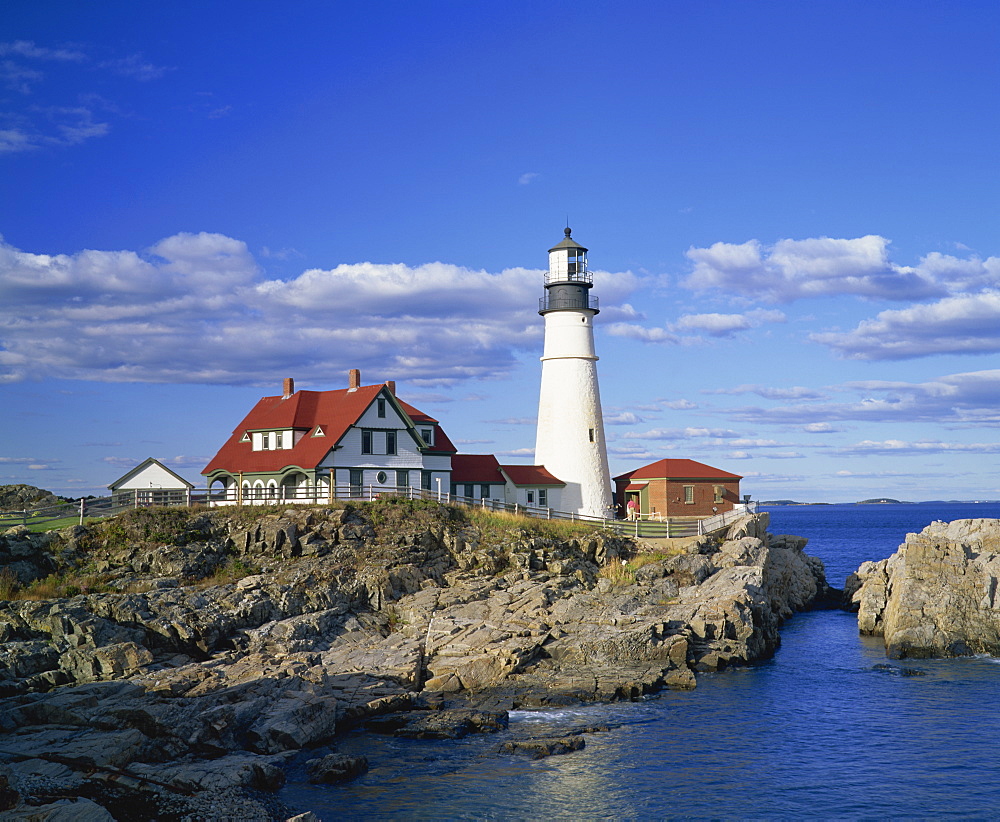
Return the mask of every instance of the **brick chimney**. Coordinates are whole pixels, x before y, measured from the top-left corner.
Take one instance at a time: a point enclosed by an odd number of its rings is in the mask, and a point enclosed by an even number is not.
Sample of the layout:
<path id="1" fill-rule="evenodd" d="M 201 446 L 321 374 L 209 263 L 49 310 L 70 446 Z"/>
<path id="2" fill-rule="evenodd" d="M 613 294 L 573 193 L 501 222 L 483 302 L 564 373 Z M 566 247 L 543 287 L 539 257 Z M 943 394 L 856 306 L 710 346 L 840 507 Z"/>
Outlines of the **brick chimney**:
<path id="1" fill-rule="evenodd" d="M 288 398 L 295 392 L 294 386 L 294 382 L 293 378 L 289 377 L 284 379 L 283 384 L 283 400 Z"/>
<path id="2" fill-rule="evenodd" d="M 387 381 L 385 384 L 391 394 L 394 396 L 396 395 L 396 386 L 395 381 Z"/>
<path id="3" fill-rule="evenodd" d="M 361 377 L 359 369 L 349 369 L 349 383 L 348 390 L 352 392 L 357 390 L 360 387 Z"/>

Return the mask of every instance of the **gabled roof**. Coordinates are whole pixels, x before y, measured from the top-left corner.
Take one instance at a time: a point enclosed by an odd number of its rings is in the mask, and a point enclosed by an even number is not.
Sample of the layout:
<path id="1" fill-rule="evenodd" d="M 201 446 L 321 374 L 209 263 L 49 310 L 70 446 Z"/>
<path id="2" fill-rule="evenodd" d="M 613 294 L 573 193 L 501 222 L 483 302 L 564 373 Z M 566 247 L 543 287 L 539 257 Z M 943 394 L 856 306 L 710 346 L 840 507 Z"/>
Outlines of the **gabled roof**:
<path id="1" fill-rule="evenodd" d="M 455 454 L 452 458 L 452 465 L 451 482 L 456 483 L 505 484 L 505 479 L 495 455 L 479 455 Z"/>
<path id="2" fill-rule="evenodd" d="M 529 465 L 501 465 L 500 468 L 515 486 L 536 486 L 540 485 L 565 486 L 564 482 L 555 477 L 542 466 Z"/>
<path id="3" fill-rule="evenodd" d="M 219 470 L 234 473 L 276 473 L 290 467 L 312 469 L 319 465 L 330 451 L 380 394 L 392 402 L 412 421 L 436 424 L 435 420 L 396 398 L 385 384 L 325 391 L 298 391 L 288 397 L 274 396 L 261 398 L 202 472 L 205 476 Z M 252 451 L 252 443 L 244 435 L 249 431 L 290 430 L 306 432 L 292 448 Z M 433 453 L 453 453 L 456 449 L 440 427 L 436 427 L 435 444 L 428 450 Z M 322 430 L 322 436 L 313 436 L 317 428 Z"/>
<path id="4" fill-rule="evenodd" d="M 190 489 L 195 488 L 194 484 L 185 479 L 164 465 L 159 461 L 153 458 L 147 458 L 147 459 L 121 477 L 111 483 L 106 487 L 113 489 L 125 483 L 151 466 L 156 466 L 175 478 L 184 486 Z"/>
<path id="5" fill-rule="evenodd" d="M 398 404 L 414 424 L 431 424 L 435 426 L 434 443 L 428 449 L 429 453 L 445 453 L 454 454 L 457 450 L 453 443 L 440 426 L 438 420 L 425 414 L 407 403 L 396 398 Z"/>
<path id="6" fill-rule="evenodd" d="M 743 477 L 688 459 L 663 459 L 614 478 L 616 482 L 631 480 L 652 479 L 680 479 L 739 480 Z"/>

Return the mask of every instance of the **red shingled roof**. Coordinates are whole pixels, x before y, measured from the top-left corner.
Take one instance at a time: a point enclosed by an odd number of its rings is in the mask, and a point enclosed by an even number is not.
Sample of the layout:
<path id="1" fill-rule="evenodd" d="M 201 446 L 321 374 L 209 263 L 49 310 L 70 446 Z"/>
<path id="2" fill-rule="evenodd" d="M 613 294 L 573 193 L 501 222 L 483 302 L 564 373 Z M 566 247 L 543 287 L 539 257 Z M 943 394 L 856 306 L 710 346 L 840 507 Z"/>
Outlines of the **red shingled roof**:
<path id="1" fill-rule="evenodd" d="M 505 480 L 501 472 L 499 463 L 494 455 L 481 455 L 455 454 L 452 458 L 452 465 L 451 482 L 456 483 L 505 484 Z"/>
<path id="2" fill-rule="evenodd" d="M 385 385 L 362 386 L 353 391 L 346 389 L 323 391 L 298 391 L 289 397 L 275 396 L 261 398 L 202 472 L 205 476 L 221 469 L 230 473 L 275 473 L 292 466 L 308 469 L 315 468 L 371 404 Z M 242 439 L 248 431 L 273 430 L 292 429 L 305 433 L 292 448 L 253 451 L 251 442 Z M 452 452 L 456 450 L 441 428 L 437 427 L 432 452 Z M 438 422 L 406 403 L 396 400 L 413 422 L 432 423 Z M 318 425 L 326 436 L 312 436 Z"/>
<path id="3" fill-rule="evenodd" d="M 739 480 L 743 477 L 688 459 L 663 459 L 614 478 L 617 481 L 648 479 L 700 479 Z"/>
<path id="4" fill-rule="evenodd" d="M 555 477 L 542 466 L 510 465 L 501 465 L 502 470 L 516 486 L 535 485 L 546 485 L 565 486 L 564 482 Z"/>

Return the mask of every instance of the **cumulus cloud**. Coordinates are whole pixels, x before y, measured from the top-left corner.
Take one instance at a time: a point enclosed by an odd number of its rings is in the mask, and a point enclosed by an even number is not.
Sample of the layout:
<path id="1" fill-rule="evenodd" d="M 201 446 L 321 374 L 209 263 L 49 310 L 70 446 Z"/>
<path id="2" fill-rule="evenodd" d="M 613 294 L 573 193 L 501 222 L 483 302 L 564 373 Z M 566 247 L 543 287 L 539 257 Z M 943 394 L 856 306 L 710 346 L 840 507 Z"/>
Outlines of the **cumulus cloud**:
<path id="1" fill-rule="evenodd" d="M 306 271 L 290 280 L 267 279 L 244 243 L 221 234 L 181 233 L 160 241 L 145 252 L 84 250 L 72 255 L 31 254 L 0 242 L 0 381 L 49 376 L 110 381 L 186 382 L 237 384 L 271 383 L 275 373 L 292 374 L 304 380 L 327 381 L 353 367 L 366 369 L 372 377 L 407 380 L 429 386 L 503 374 L 515 364 L 518 346 L 538 347 L 543 329 L 530 309 L 537 301 L 543 273 L 520 268 L 491 273 L 438 263 L 414 267 L 366 263 Z M 606 275 L 616 285 L 608 290 L 627 296 L 631 274 Z"/>
<path id="2" fill-rule="evenodd" d="M 718 242 L 707 248 L 690 248 L 686 254 L 694 265 L 683 285 L 697 291 L 717 290 L 751 299 L 785 303 L 804 298 L 845 295 L 892 300 L 921 300 L 944 297 L 951 293 L 986 287 L 1000 275 L 1000 258 L 991 257 L 983 261 L 977 257 L 962 259 L 934 252 L 924 257 L 917 266 L 905 266 L 892 262 L 889 253 L 890 241 L 877 234 L 852 239 L 814 238 L 799 240 L 783 239 L 768 247 L 756 239 L 740 244 Z"/>
<path id="3" fill-rule="evenodd" d="M 980 293 L 951 296 L 928 305 L 913 306 L 905 309 L 883 311 L 873 319 L 863 320 L 853 331 L 817 333 L 810 339 L 828 346 L 847 358 L 865 360 L 899 360 L 939 354 L 979 354 L 1000 352 L 1000 291 L 991 290 Z"/>

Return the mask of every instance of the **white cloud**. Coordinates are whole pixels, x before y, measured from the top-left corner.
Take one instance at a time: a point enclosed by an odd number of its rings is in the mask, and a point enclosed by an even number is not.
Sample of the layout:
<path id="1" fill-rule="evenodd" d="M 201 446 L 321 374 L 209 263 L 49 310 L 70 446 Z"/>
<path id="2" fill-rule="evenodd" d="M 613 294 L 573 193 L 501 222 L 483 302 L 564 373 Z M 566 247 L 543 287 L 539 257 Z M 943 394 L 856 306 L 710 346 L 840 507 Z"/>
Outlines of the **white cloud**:
<path id="1" fill-rule="evenodd" d="M 754 239 L 741 244 L 718 242 L 707 248 L 692 248 L 686 253 L 694 266 L 683 285 L 697 291 L 718 290 L 756 300 L 787 302 L 803 298 L 846 295 L 893 300 L 920 300 L 944 296 L 955 291 L 981 288 L 995 282 L 1000 272 L 1000 258 L 992 257 L 984 261 L 976 257 L 962 259 L 934 252 L 924 257 L 916 267 L 894 264 L 889 257 L 889 240 L 875 234 L 853 239 L 815 238 L 800 240 L 783 239 L 768 247 Z"/>
<path id="2" fill-rule="evenodd" d="M 700 336 L 719 338 L 730 338 L 741 332 L 756 328 L 766 323 L 786 322 L 785 313 L 775 310 L 755 309 L 741 314 L 731 314 L 711 313 L 683 315 L 675 322 L 667 324 L 665 328 L 657 327 L 650 328 L 636 323 L 620 321 L 610 324 L 604 328 L 611 335 L 652 343 L 682 344 L 689 345 L 698 342 Z M 622 321 L 633 317 L 613 317 Z M 625 307 L 634 311 L 631 305 Z M 637 319 L 642 317 L 635 312 Z"/>
<path id="3" fill-rule="evenodd" d="M 674 440 L 696 438 L 708 438 L 723 439 L 739 437 L 738 432 L 728 429 L 688 427 L 684 428 L 659 428 L 644 432 L 626 432 L 623 439 L 654 440 Z"/>
<path id="4" fill-rule="evenodd" d="M 531 183 L 541 175 L 535 172 L 528 172 L 520 175 L 518 179 L 518 185 L 527 185 Z"/>
<path id="5" fill-rule="evenodd" d="M 1000 443 L 959 443 L 930 440 L 922 440 L 911 442 L 891 439 L 882 441 L 865 440 L 850 446 L 839 449 L 839 453 L 864 456 L 875 455 L 909 456 L 948 453 L 971 453 L 975 454 L 1000 453 Z"/>
<path id="6" fill-rule="evenodd" d="M 14 55 L 24 58 L 46 60 L 80 62 L 87 60 L 86 55 L 81 52 L 69 49 L 51 49 L 38 46 L 32 41 L 17 41 L 0 43 L 0 56 Z"/>
<path id="7" fill-rule="evenodd" d="M 714 313 L 687 315 L 681 317 L 668 327 L 673 331 L 684 333 L 699 332 L 715 337 L 730 337 L 738 332 L 758 327 L 767 322 L 778 323 L 787 321 L 782 311 L 757 309 L 743 314 L 726 314 Z"/>
<path id="8" fill-rule="evenodd" d="M 773 407 L 749 406 L 733 409 L 723 409 L 718 412 L 737 420 L 766 424 L 788 424 L 802 426 L 823 433 L 833 422 L 849 420 L 872 422 L 931 422 L 956 428 L 969 427 L 1000 427 L 1000 369 L 940 376 L 922 383 L 909 383 L 901 381 L 871 381 L 848 382 L 836 389 L 843 393 L 853 393 L 857 398 L 839 402 L 792 402 Z"/>
<path id="9" fill-rule="evenodd" d="M 71 255 L 30 254 L 0 242 L 0 381 L 46 376 L 113 381 L 186 382 L 235 384 L 272 383 L 275 373 L 292 374 L 304 380 L 327 381 L 353 367 L 363 368 L 373 378 L 409 380 L 415 384 L 445 385 L 471 378 L 503 374 L 515 364 L 517 347 L 540 345 L 542 329 L 533 311 L 543 279 L 542 271 L 511 269 L 495 274 L 438 263 L 415 267 L 368 263 L 309 270 L 289 280 L 262 279 L 262 271 L 243 242 L 223 235 L 204 232 L 166 237 L 146 252 L 85 250 Z M 612 276 L 622 296 L 637 279 L 627 273 Z"/>
<path id="10" fill-rule="evenodd" d="M 785 400 L 796 399 L 816 399 L 823 398 L 825 394 L 817 390 L 798 386 L 784 387 L 786 388 L 757 384 L 743 384 L 732 388 L 712 389 L 703 389 L 702 393 L 711 394 L 738 395 L 752 393 L 767 399 Z"/>
<path id="11" fill-rule="evenodd" d="M 141 54 L 134 54 L 124 57 L 99 63 L 100 67 L 110 69 L 119 75 L 129 77 L 144 82 L 161 78 L 170 68 L 155 65 L 144 59 Z"/>
<path id="12" fill-rule="evenodd" d="M 868 360 L 895 360 L 942 354 L 979 354 L 1000 352 L 1000 291 L 992 290 L 977 294 L 967 294 L 948 297 L 931 304 L 881 312 L 873 319 L 863 321 L 854 330 L 847 332 L 829 332 L 813 334 L 810 339 L 833 348 L 846 358 Z"/>
<path id="13" fill-rule="evenodd" d="M 631 425 L 643 423 L 644 419 L 633 412 L 624 411 L 618 412 L 608 412 L 603 415 L 604 423 L 608 425 Z"/>
<path id="14" fill-rule="evenodd" d="M 680 340 L 676 335 L 669 333 L 665 328 L 649 328 L 631 323 L 619 322 L 610 324 L 604 327 L 604 331 L 610 335 L 638 340 L 644 342 L 679 344 Z"/>

